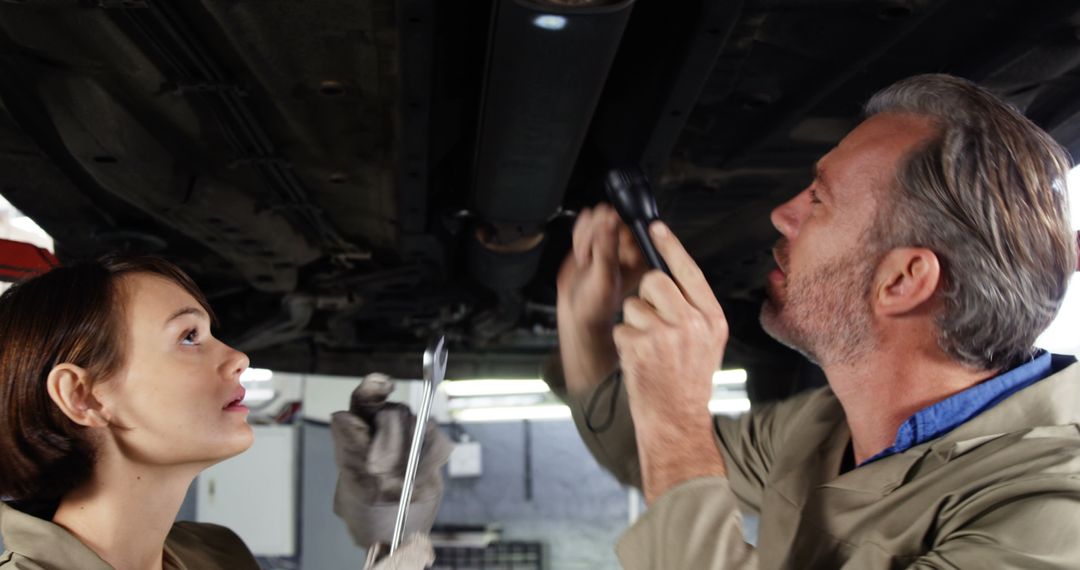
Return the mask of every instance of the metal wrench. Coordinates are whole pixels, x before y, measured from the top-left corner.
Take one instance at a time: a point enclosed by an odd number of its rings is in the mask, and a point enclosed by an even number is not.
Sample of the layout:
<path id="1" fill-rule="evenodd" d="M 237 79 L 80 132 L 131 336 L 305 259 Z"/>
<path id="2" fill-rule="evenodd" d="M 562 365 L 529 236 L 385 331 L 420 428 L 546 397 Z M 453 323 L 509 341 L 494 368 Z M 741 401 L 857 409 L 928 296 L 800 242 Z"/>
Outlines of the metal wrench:
<path id="1" fill-rule="evenodd" d="M 417 411 L 417 417 L 404 480 L 395 527 L 389 552 L 392 556 L 400 544 L 404 531 L 427 423 L 430 415 L 430 408 L 435 388 L 445 377 L 448 353 L 445 344 L 445 336 L 440 336 L 430 343 L 423 355 L 424 386 L 420 406 Z"/>
<path id="2" fill-rule="evenodd" d="M 427 424 L 430 414 L 430 408 L 435 390 L 445 377 L 448 354 L 444 334 L 431 341 L 423 354 L 423 366 L 424 382 L 421 402 L 416 414 L 416 421 L 405 473 L 389 555 L 393 555 L 401 543 L 407 518 Z M 369 548 L 364 568 L 371 568 L 382 551 L 382 544 L 376 544 Z"/>

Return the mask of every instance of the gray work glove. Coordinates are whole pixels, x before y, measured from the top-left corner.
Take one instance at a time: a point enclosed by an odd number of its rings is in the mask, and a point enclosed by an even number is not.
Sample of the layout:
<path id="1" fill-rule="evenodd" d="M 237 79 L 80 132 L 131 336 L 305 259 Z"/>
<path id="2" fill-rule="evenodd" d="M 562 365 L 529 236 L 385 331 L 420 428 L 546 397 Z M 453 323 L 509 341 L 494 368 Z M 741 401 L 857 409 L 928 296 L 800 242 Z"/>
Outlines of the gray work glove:
<path id="1" fill-rule="evenodd" d="M 380 561 L 372 567 L 372 570 L 422 570 L 433 565 L 435 561 L 435 555 L 433 547 L 428 537 L 422 534 L 414 534 L 405 539 L 394 554 Z"/>
<path id="2" fill-rule="evenodd" d="M 352 395 L 349 411 L 334 412 L 331 419 L 331 428 L 339 474 L 334 500 L 334 512 L 346 522 L 354 542 L 362 547 L 391 542 L 416 418 L 406 405 L 385 402 L 395 387 L 387 376 L 380 374 L 367 375 Z M 452 447 L 450 440 L 439 431 L 436 422 L 429 420 L 425 434 L 404 535 L 429 532 L 436 516 L 443 491 L 441 468 L 448 460 Z"/>

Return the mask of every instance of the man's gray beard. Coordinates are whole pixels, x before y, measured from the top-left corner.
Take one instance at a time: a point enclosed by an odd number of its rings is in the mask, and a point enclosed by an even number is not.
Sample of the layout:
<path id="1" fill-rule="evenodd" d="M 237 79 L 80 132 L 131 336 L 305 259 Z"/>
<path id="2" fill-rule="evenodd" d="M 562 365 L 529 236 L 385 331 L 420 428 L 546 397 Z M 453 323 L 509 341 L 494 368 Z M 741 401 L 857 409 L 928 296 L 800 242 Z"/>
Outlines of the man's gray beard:
<path id="1" fill-rule="evenodd" d="M 799 352 L 820 366 L 849 364 L 866 354 L 875 344 L 868 295 L 875 265 L 863 256 L 849 256 L 830 263 L 805 278 L 787 277 L 784 304 L 778 307 L 771 295 L 763 304 L 760 316 L 761 325 L 768 334 L 781 343 Z"/>

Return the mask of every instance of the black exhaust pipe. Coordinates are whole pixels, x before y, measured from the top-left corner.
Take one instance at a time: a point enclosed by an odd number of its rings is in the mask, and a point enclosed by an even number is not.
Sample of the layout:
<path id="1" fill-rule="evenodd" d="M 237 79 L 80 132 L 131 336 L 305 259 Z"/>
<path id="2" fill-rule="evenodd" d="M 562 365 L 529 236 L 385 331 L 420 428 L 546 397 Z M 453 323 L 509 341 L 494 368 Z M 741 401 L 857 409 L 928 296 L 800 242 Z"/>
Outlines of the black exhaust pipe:
<path id="1" fill-rule="evenodd" d="M 480 218 L 495 226 L 521 226 L 524 234 L 539 232 L 549 218 L 558 211 L 630 13 L 633 0 L 613 2 L 544 2 L 521 0 L 497 0 L 486 69 L 476 158 L 469 207 Z"/>
<path id="2" fill-rule="evenodd" d="M 522 298 L 514 293 L 530 281 L 536 270 L 546 224 L 558 212 L 632 8 L 633 0 L 496 0 L 487 57 L 476 153 L 468 205 L 477 220 L 469 250 L 470 270 L 476 281 L 497 293 L 502 305 Z M 519 311 L 500 306 L 496 311 L 503 319 L 485 319 L 480 336 L 490 337 L 513 326 Z"/>

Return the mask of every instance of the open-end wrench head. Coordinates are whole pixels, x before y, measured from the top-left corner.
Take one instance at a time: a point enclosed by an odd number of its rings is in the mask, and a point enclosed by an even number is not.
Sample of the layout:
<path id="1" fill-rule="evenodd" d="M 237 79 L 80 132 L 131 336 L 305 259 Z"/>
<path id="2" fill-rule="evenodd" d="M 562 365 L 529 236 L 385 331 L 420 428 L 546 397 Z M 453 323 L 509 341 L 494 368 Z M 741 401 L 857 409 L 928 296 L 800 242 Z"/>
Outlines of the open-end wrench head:
<path id="1" fill-rule="evenodd" d="M 424 353 L 423 360 L 423 369 L 425 381 L 431 383 L 433 388 L 444 380 L 448 357 L 445 335 L 441 335 L 432 339 Z"/>

